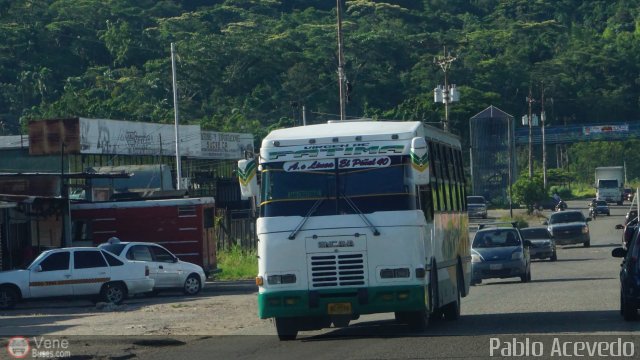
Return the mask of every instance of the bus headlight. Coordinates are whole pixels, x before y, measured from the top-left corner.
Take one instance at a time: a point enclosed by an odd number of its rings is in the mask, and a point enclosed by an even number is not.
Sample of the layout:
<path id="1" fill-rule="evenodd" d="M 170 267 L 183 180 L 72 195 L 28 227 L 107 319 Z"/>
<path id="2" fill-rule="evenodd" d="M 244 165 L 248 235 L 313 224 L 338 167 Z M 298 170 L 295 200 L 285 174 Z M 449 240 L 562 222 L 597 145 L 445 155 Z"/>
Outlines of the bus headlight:
<path id="1" fill-rule="evenodd" d="M 296 278 L 295 274 L 284 274 L 280 275 L 270 275 L 267 277 L 267 281 L 269 285 L 287 284 L 294 283 L 296 282 Z"/>
<path id="2" fill-rule="evenodd" d="M 380 272 L 380 277 L 384 279 L 389 278 L 409 278 L 410 276 L 410 269 L 408 268 L 396 268 L 392 269 L 381 269 Z"/>

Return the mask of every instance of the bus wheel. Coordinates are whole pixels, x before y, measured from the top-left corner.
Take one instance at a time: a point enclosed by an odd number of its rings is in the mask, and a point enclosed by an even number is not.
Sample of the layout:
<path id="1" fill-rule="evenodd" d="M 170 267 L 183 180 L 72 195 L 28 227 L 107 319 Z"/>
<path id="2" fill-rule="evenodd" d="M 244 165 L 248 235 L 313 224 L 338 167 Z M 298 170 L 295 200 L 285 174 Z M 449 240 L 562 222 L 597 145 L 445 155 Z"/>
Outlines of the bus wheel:
<path id="1" fill-rule="evenodd" d="M 423 310 L 412 312 L 408 315 L 407 323 L 410 329 L 414 331 L 423 331 L 428 327 L 430 314 L 426 310 Z"/>
<path id="2" fill-rule="evenodd" d="M 278 336 L 281 341 L 295 340 L 297 336 L 298 330 L 297 324 L 295 318 L 275 318 L 275 325 Z"/>
<path id="3" fill-rule="evenodd" d="M 351 315 L 347 315 L 349 316 L 338 316 L 332 317 L 332 321 L 333 325 L 337 328 L 348 327 L 351 319 Z"/>
<path id="4" fill-rule="evenodd" d="M 458 272 L 457 276 L 457 299 L 453 302 L 446 305 L 443 312 L 445 320 L 451 321 L 459 319 L 460 315 L 461 307 L 461 284 L 460 275 Z"/>

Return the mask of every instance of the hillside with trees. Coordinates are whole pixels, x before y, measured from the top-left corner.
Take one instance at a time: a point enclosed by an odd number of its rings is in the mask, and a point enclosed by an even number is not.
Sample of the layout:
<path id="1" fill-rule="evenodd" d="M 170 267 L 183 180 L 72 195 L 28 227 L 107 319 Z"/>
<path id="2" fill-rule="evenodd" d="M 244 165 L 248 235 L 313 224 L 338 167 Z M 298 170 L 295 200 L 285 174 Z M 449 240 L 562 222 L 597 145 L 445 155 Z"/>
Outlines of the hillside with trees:
<path id="1" fill-rule="evenodd" d="M 0 0 L 0 108 L 1 134 L 18 134 L 28 120 L 77 116 L 168 123 L 173 122 L 170 43 L 176 43 L 180 115 L 182 124 L 200 124 L 205 128 L 219 131 L 252 132 L 260 139 L 271 128 L 301 124 L 302 105 L 306 108 L 308 122 L 316 123 L 339 117 L 335 1 L 313 0 Z M 469 118 L 492 104 L 518 118 L 527 111 L 526 95 L 531 87 L 536 94 L 544 82 L 548 119 L 550 125 L 608 122 L 637 121 L 640 113 L 640 2 L 636 0 L 556 0 L 445 0 L 347 0 L 343 4 L 345 71 L 352 89 L 346 111 L 349 118 L 419 120 L 437 124 L 444 116 L 443 105 L 433 102 L 433 87 L 443 83 L 443 72 L 432 61 L 445 47 L 458 57 L 448 74 L 451 82 L 457 84 L 462 99 L 450 108 L 451 130 L 467 141 Z M 586 153 L 594 149 L 584 146 Z"/>

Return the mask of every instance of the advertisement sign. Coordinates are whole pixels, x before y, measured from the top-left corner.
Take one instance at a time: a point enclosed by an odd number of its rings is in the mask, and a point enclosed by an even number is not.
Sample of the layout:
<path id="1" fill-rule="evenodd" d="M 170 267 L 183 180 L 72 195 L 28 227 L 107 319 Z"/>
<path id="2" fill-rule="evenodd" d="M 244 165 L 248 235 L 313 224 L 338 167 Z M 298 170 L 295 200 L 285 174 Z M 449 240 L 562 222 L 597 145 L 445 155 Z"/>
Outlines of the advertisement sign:
<path id="1" fill-rule="evenodd" d="M 253 134 L 233 133 L 227 133 L 208 131 L 201 131 L 201 152 L 200 156 L 204 158 L 223 159 L 243 159 L 245 156 L 245 152 L 253 153 Z"/>

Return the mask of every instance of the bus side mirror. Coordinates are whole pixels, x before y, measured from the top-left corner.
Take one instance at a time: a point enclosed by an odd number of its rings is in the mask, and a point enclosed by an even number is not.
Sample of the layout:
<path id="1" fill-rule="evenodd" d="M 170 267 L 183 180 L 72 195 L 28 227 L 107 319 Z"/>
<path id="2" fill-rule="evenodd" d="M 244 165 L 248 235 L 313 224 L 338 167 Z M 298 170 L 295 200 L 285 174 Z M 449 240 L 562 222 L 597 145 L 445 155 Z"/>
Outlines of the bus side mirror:
<path id="1" fill-rule="evenodd" d="M 426 185 L 430 183 L 429 164 L 429 156 L 425 138 L 421 137 L 414 137 L 411 142 L 410 156 L 411 174 L 412 179 L 415 185 Z"/>
<path id="2" fill-rule="evenodd" d="M 244 159 L 238 161 L 238 168 L 237 173 L 240 185 L 241 192 L 242 198 L 248 198 L 258 196 L 257 171 L 257 165 L 255 159 Z"/>

